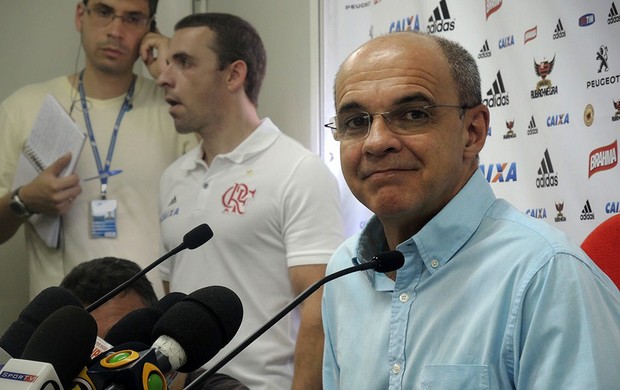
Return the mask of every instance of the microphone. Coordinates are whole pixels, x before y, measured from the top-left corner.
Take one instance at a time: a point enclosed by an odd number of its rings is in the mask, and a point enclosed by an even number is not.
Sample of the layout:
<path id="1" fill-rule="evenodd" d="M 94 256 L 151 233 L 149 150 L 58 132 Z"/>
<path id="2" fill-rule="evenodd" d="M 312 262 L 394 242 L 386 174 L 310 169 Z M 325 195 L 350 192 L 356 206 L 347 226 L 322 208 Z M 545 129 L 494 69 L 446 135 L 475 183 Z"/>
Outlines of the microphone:
<path id="1" fill-rule="evenodd" d="M 112 352 L 105 353 L 91 364 L 86 371 L 79 376 L 74 383 L 90 383 L 93 389 L 147 389 L 146 380 L 158 383 L 164 383 L 166 374 L 172 371 L 188 372 L 197 369 L 210 359 L 234 337 L 241 323 L 243 312 L 241 301 L 232 290 L 221 286 L 211 286 L 196 291 L 190 294 L 167 310 L 156 323 L 151 336 L 155 341 L 149 349 L 136 351 L 134 346 L 121 345 L 114 348 Z"/>
<path id="2" fill-rule="evenodd" d="M 208 378 L 215 373 L 238 354 L 269 329 L 282 318 L 323 285 L 332 280 L 357 271 L 372 269 L 378 272 L 384 273 L 394 271 L 400 268 L 404 265 L 404 255 L 398 251 L 387 251 L 379 254 L 373 257 L 371 261 L 347 268 L 326 276 L 310 286 L 262 327 L 246 339 L 216 364 L 196 378 L 194 381 L 184 388 L 184 390 L 196 389 L 200 385 Z"/>
<path id="3" fill-rule="evenodd" d="M 113 345 L 118 345 L 132 341 L 139 342 L 149 345 L 154 341 L 151 336 L 155 325 L 166 311 L 175 304 L 179 302 L 187 296 L 184 292 L 174 292 L 166 295 L 151 307 L 147 307 L 135 310 L 129 313 L 112 326 L 105 337 L 105 341 Z"/>
<path id="4" fill-rule="evenodd" d="M 21 312 L 17 320 L 12 323 L 0 339 L 0 348 L 13 358 L 20 358 L 27 343 L 39 325 L 49 316 L 57 310 L 65 306 L 76 306 L 82 308 L 83 306 L 80 300 L 71 292 L 61 287 L 48 287 L 39 293 Z"/>
<path id="5" fill-rule="evenodd" d="M 201 224 L 184 235 L 182 243 L 146 267 L 131 278 L 88 306 L 86 310 L 91 312 L 101 306 L 126 288 L 138 279 L 167 259 L 185 249 L 193 250 L 201 246 L 213 237 L 213 233 L 210 227 L 206 224 Z"/>
<path id="6" fill-rule="evenodd" d="M 12 359 L 5 365 L 0 373 L 0 389 L 42 389 L 49 385 L 54 389 L 68 388 L 73 380 L 88 361 L 97 335 L 97 328 L 96 321 L 83 308 L 74 306 L 64 306 L 47 317 L 35 331 L 25 347 L 21 359 Z"/>

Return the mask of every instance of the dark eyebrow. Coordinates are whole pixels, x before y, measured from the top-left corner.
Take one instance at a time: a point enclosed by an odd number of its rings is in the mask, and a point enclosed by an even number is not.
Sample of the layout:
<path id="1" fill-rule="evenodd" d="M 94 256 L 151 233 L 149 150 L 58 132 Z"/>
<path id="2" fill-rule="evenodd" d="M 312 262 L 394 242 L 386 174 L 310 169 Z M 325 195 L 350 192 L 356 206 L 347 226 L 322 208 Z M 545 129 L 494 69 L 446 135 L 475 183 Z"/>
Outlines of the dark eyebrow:
<path id="1" fill-rule="evenodd" d="M 396 100 L 393 105 L 399 105 L 407 103 L 417 103 L 432 104 L 432 103 L 426 96 L 422 94 L 416 93 L 416 94 L 404 96 Z"/>
<path id="2" fill-rule="evenodd" d="M 194 58 L 190 55 L 184 52 L 177 52 L 172 55 L 171 58 L 174 62 L 178 62 L 185 61 L 193 59 Z"/>
<path id="3" fill-rule="evenodd" d="M 356 102 L 353 102 L 345 104 L 338 108 L 337 113 L 344 111 L 363 111 L 363 106 Z"/>
<path id="4" fill-rule="evenodd" d="M 412 103 L 433 104 L 433 102 L 424 95 L 419 93 L 416 93 L 411 95 L 407 95 L 399 98 L 393 102 L 392 106 L 396 106 L 408 103 Z M 350 111 L 365 111 L 365 109 L 362 105 L 357 102 L 351 102 L 346 104 L 345 104 L 338 108 L 337 112 Z"/>

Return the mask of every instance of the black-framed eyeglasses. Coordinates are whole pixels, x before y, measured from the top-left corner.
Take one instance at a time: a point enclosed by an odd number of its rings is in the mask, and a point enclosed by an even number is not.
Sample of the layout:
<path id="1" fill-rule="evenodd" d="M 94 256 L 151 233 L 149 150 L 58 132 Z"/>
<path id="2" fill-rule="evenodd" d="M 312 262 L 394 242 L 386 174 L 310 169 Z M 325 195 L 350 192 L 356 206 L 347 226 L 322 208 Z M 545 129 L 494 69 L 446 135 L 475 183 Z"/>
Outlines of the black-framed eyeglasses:
<path id="1" fill-rule="evenodd" d="M 150 25 L 151 22 L 154 18 L 138 12 L 136 13 L 130 13 L 123 15 L 117 15 L 112 8 L 100 6 L 95 6 L 94 8 L 84 7 L 88 14 L 92 19 L 94 25 L 98 27 L 104 27 L 112 23 L 118 17 L 126 27 L 136 29 L 141 29 Z"/>
<path id="2" fill-rule="evenodd" d="M 413 104 L 404 104 L 388 112 L 369 113 L 362 111 L 353 112 L 349 111 L 342 112 L 331 118 L 330 122 L 323 126 L 332 129 L 332 135 L 336 141 L 351 140 L 359 140 L 365 138 L 368 134 L 373 121 L 374 116 L 378 115 L 382 116 L 386 123 L 393 133 L 401 135 L 409 135 L 421 133 L 425 131 L 425 127 L 433 118 L 435 109 L 440 108 L 456 108 L 460 110 L 459 116 L 462 117 L 465 111 L 472 107 L 463 105 L 453 105 L 431 104 L 427 105 Z"/>

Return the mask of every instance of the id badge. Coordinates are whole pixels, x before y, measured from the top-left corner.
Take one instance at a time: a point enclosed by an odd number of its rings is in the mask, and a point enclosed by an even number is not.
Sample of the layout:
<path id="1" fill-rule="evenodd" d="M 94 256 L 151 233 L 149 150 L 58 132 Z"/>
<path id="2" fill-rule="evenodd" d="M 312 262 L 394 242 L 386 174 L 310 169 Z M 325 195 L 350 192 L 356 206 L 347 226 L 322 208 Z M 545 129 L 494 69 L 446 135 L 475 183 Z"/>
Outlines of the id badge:
<path id="1" fill-rule="evenodd" d="M 90 220 L 91 218 L 91 238 L 117 238 L 117 201 L 108 199 L 92 200 L 90 209 L 91 213 Z"/>

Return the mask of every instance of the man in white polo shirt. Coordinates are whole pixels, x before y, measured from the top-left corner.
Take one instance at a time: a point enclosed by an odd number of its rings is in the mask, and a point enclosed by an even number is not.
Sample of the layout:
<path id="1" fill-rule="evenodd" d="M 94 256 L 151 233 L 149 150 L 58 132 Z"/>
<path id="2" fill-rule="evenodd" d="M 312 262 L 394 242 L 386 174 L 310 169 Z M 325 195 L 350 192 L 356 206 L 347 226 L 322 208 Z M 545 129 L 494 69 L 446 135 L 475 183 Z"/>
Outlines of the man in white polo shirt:
<path id="1" fill-rule="evenodd" d="M 199 133 L 203 143 L 169 166 L 162 177 L 160 192 L 160 217 L 164 250 L 173 249 L 188 230 L 201 223 L 208 223 L 214 231 L 214 238 L 197 250 L 181 252 L 159 269 L 169 291 L 190 292 L 207 285 L 224 285 L 236 292 L 244 304 L 244 318 L 237 336 L 210 364 L 216 363 L 232 349 L 271 319 L 296 296 L 324 275 L 326 262 L 342 240 L 343 231 L 337 182 L 320 158 L 283 133 L 268 118 L 260 119 L 256 110 L 258 95 L 265 71 L 266 58 L 262 42 L 253 27 L 237 16 L 209 13 L 188 16 L 177 23 L 169 48 L 168 65 L 159 77 L 159 84 L 166 89 L 166 97 L 178 133 Z M 222 368 L 221 372 L 236 378 L 253 390 L 321 389 L 321 371 L 323 335 L 320 312 L 320 293 L 314 293 L 298 310 L 287 316 Z"/>

